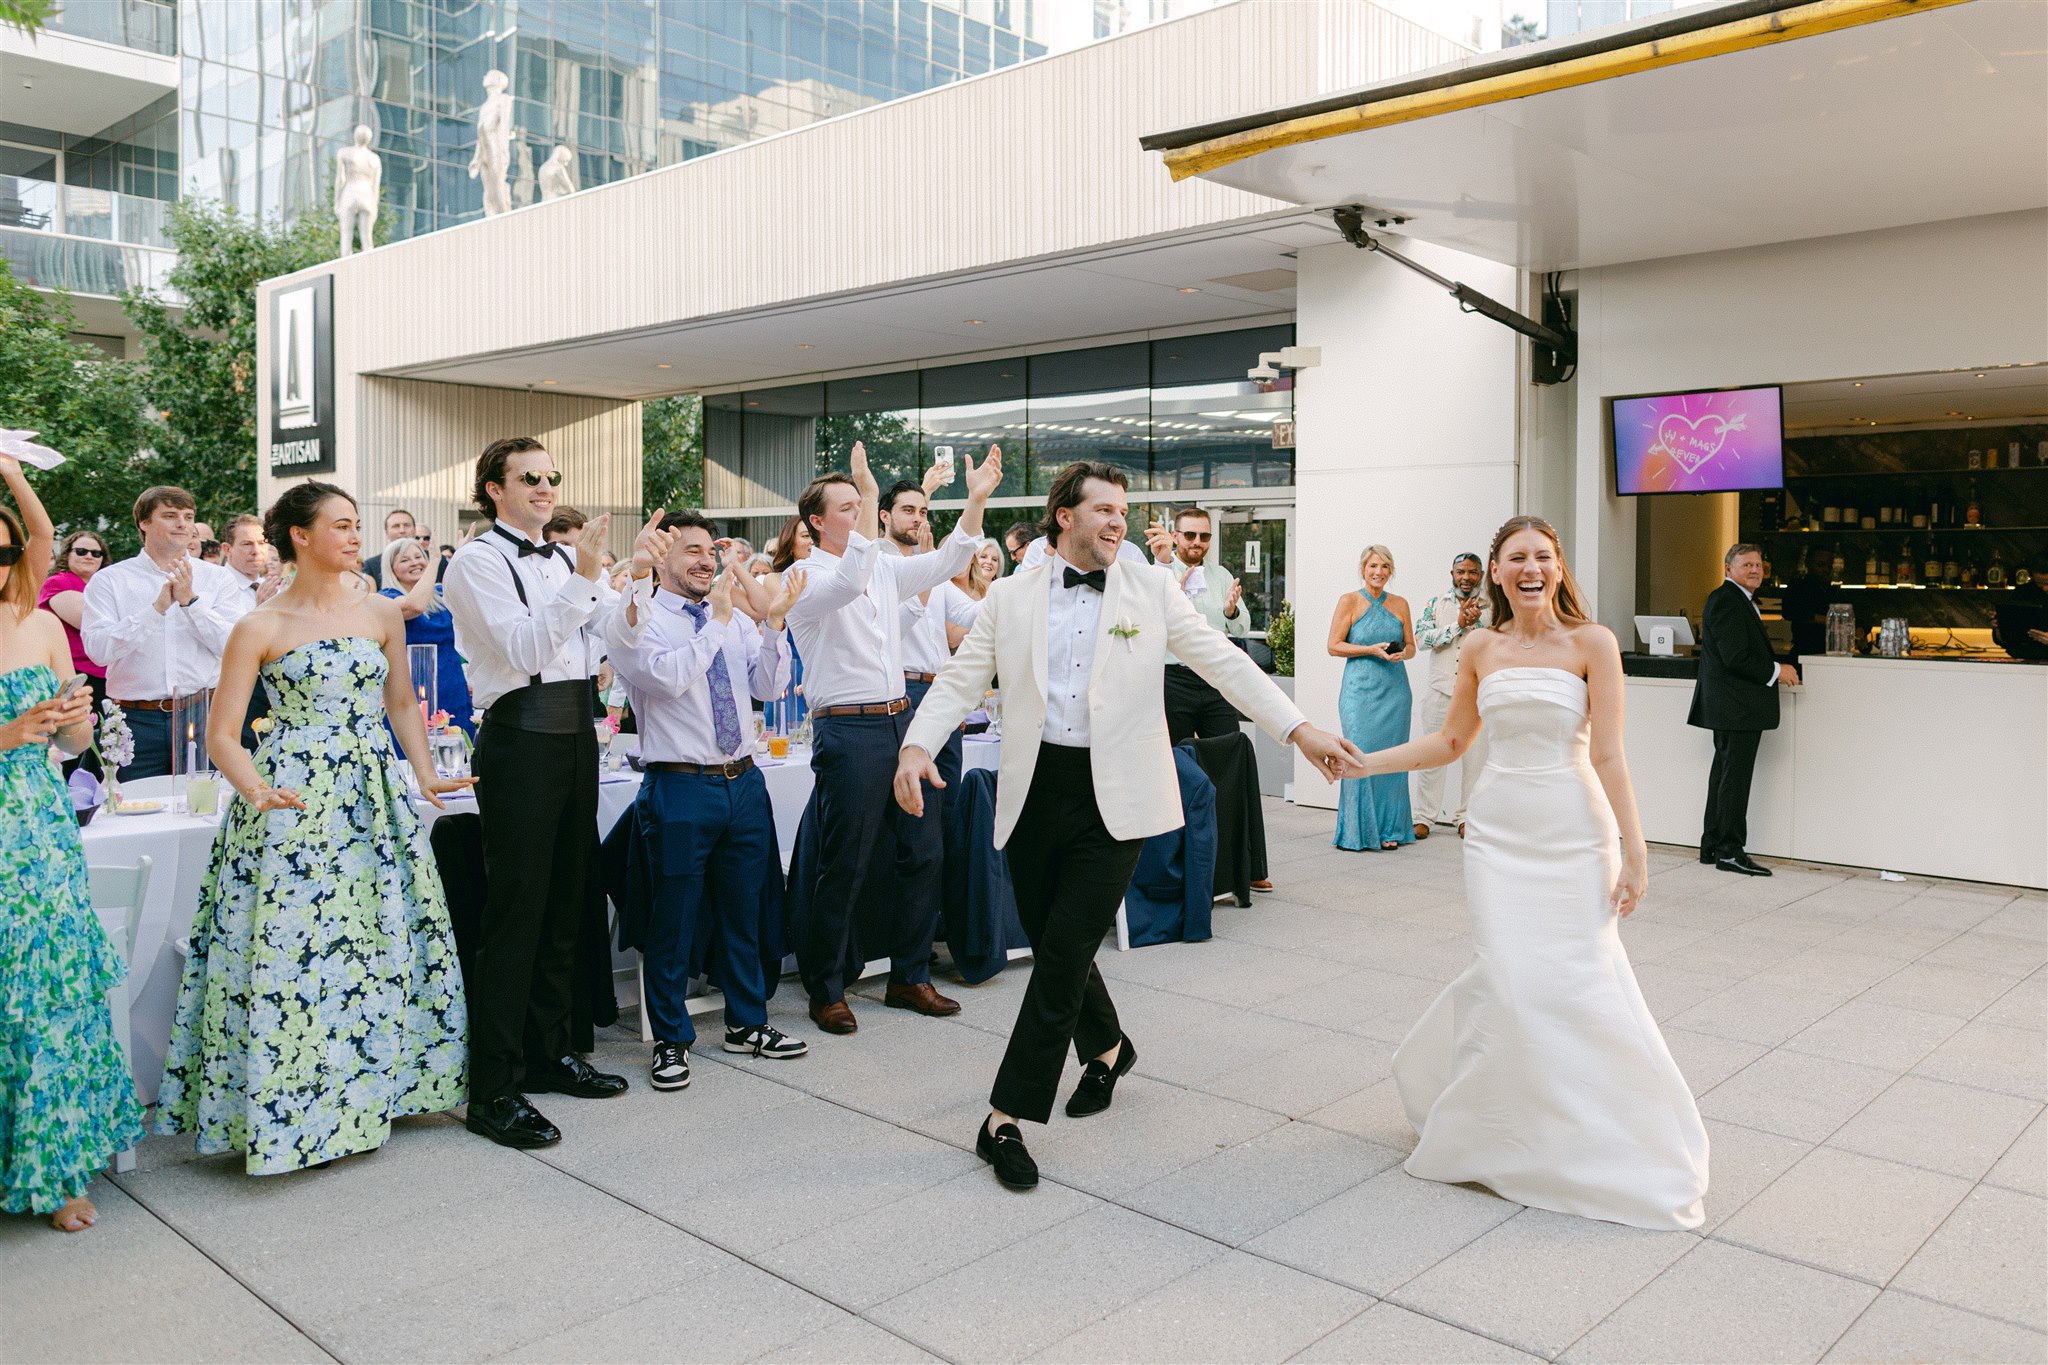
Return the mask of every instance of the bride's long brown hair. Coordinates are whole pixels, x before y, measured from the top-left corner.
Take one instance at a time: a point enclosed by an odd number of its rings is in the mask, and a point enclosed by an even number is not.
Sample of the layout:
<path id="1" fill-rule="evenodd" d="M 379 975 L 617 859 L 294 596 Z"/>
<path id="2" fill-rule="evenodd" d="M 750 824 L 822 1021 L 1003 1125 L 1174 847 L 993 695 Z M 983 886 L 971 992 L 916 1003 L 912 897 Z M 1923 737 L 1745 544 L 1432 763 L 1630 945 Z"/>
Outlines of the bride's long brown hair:
<path id="1" fill-rule="evenodd" d="M 1532 530 L 1542 534 L 1551 542 L 1559 568 L 1559 579 L 1554 599 L 1554 608 L 1561 621 L 1568 625 L 1582 624 L 1590 619 L 1583 606 L 1581 592 L 1568 567 L 1558 534 L 1549 522 L 1539 517 L 1523 515 L 1509 518 L 1498 530 L 1493 538 L 1488 558 L 1487 590 L 1493 629 L 1504 631 L 1513 619 L 1513 608 L 1507 595 L 1492 574 L 1504 542 L 1521 531 Z"/>

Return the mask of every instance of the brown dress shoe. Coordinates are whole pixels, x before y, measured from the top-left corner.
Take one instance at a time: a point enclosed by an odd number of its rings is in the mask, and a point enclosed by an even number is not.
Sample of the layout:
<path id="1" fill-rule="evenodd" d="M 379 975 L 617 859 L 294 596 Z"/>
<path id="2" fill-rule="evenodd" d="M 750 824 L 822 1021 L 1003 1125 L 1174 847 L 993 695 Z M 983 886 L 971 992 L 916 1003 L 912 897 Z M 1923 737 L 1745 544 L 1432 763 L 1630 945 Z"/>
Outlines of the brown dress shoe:
<path id="1" fill-rule="evenodd" d="M 1428 824 L 1421 822 L 1416 822 L 1413 827 L 1414 836 L 1417 841 L 1428 839 L 1431 829 Z"/>
<path id="2" fill-rule="evenodd" d="M 961 1007 L 957 1002 L 938 993 L 929 982 L 908 985 L 892 982 L 886 987 L 884 1003 L 888 1007 L 912 1010 L 931 1017 L 944 1017 L 958 1014 Z"/>
<path id="3" fill-rule="evenodd" d="M 1268 879 L 1260 879 L 1249 882 L 1250 889 L 1256 892 L 1270 892 L 1274 890 L 1273 883 Z"/>
<path id="4" fill-rule="evenodd" d="M 857 1020 L 847 1004 L 841 1000 L 822 1005 L 813 1001 L 809 1009 L 810 1017 L 817 1026 L 829 1034 L 848 1035 L 857 1031 Z"/>
<path id="5" fill-rule="evenodd" d="M 1458 826 L 1458 836 L 1461 840 L 1466 837 L 1466 823 L 1460 822 Z"/>

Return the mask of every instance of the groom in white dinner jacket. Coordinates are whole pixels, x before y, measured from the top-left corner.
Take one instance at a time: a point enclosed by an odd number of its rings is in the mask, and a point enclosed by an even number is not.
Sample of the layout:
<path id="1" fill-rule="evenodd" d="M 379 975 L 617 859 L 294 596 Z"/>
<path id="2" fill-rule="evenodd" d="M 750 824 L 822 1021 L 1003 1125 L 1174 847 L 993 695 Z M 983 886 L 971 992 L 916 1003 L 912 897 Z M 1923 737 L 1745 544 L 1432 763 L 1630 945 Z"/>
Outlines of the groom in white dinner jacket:
<path id="1" fill-rule="evenodd" d="M 894 793 L 906 812 L 922 812 L 922 780 L 941 786 L 931 757 L 999 675 L 1003 686 L 1002 738 L 993 844 L 1006 850 L 1021 921 L 1034 950 L 1032 973 L 991 1096 L 992 1113 L 977 1134 L 976 1151 L 1012 1189 L 1034 1187 L 1039 1175 L 1014 1120 L 1048 1121 L 1067 1046 L 1073 1045 L 1085 1071 L 1065 1111 L 1074 1118 L 1103 1111 L 1137 1056 L 1093 961 L 1133 874 L 1144 838 L 1181 827 L 1183 817 L 1163 701 L 1164 665 L 1168 649 L 1274 738 L 1299 746 L 1330 779 L 1356 749 L 1314 727 L 1238 647 L 1206 622 L 1165 569 L 1118 561 L 1127 526 L 1126 475 L 1107 463 L 1077 462 L 1064 469 L 1048 494 L 1046 524 L 1051 553 L 1045 563 L 992 584 L 971 631 L 930 689 L 901 747 Z"/>

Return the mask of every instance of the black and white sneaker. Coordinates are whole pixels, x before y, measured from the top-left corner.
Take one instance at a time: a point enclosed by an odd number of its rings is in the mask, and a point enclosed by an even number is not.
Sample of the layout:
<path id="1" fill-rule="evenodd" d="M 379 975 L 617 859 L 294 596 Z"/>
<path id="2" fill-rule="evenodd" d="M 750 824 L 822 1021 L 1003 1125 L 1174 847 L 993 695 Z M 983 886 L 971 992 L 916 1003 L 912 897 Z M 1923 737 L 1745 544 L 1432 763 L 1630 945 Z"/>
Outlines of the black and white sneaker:
<path id="1" fill-rule="evenodd" d="M 805 1042 L 787 1037 L 775 1029 L 766 1025 L 728 1029 L 725 1034 L 723 1044 L 727 1052 L 748 1054 L 773 1059 L 789 1059 L 805 1056 L 809 1048 Z"/>
<path id="2" fill-rule="evenodd" d="M 672 1091 L 687 1088 L 691 1080 L 687 1049 L 675 1044 L 657 1041 L 653 1048 L 651 1068 L 651 1084 L 654 1089 Z"/>

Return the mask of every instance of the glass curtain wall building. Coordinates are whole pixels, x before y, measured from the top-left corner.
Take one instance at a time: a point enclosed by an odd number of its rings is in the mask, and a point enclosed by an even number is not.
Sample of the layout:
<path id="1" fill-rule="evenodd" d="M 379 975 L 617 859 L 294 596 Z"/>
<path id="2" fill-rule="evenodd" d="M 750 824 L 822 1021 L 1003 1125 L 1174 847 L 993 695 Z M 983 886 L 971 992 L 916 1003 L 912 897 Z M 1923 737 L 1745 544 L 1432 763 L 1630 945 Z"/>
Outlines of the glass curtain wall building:
<path id="1" fill-rule="evenodd" d="M 705 398 L 705 502 L 711 514 L 762 546 L 776 533 L 805 485 L 820 472 L 844 468 L 853 442 L 864 441 L 878 483 L 920 479 L 940 449 L 950 447 L 960 470 L 995 444 L 1004 450 L 1004 481 L 996 496 L 1010 505 L 989 515 L 991 531 L 1035 516 L 1058 471 L 1078 458 L 1113 463 L 1129 473 L 1132 502 L 1155 505 L 1146 513 L 1133 512 L 1133 536 L 1143 533 L 1140 518 L 1168 505 L 1293 487 L 1292 380 L 1257 385 L 1245 376 L 1262 354 L 1293 344 L 1294 327 L 1288 324 L 1061 351 L 710 395 Z M 1263 629 L 1267 604 L 1256 603 L 1254 624 Z M 958 482 L 940 500 L 965 496 Z M 934 517 L 942 531 L 952 517 Z"/>
<path id="2" fill-rule="evenodd" d="M 467 174 L 485 72 L 505 71 L 515 101 L 512 194 L 515 207 L 536 201 L 539 165 L 560 145 L 572 150 L 579 187 L 588 188 L 1042 55 L 1046 46 L 1034 36 L 1042 0 L 184 0 L 179 6 L 185 113 L 182 142 L 184 193 L 217 199 L 249 213 L 297 215 L 331 198 L 334 155 L 359 123 L 371 127 L 383 165 L 385 213 L 380 225 L 394 241 L 481 216 L 481 186 Z"/>

